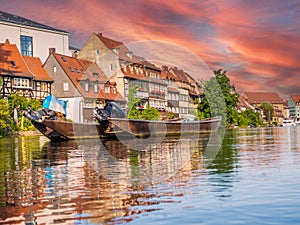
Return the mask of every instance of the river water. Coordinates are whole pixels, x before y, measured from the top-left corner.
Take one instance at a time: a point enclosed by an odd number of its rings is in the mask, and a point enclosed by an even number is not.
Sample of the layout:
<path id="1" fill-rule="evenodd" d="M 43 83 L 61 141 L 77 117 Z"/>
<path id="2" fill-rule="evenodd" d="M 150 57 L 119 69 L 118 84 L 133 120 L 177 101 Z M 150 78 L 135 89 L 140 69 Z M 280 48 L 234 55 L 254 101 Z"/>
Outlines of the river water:
<path id="1" fill-rule="evenodd" d="M 61 142 L 51 142 L 42 136 L 0 139 L 0 224 L 154 224 L 300 224 L 300 126 L 292 127 L 242 129 L 225 130 L 225 133 L 205 134 L 200 136 L 174 137 L 146 140 L 93 140 Z"/>

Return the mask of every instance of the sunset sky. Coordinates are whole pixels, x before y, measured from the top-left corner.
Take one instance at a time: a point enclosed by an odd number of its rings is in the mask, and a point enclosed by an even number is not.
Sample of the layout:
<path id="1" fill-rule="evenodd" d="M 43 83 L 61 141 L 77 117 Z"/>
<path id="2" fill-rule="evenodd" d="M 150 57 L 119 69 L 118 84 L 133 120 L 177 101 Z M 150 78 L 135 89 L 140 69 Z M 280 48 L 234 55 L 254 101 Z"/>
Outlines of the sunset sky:
<path id="1" fill-rule="evenodd" d="M 12 0 L 0 0 L 0 10 L 20 16 L 60 29 L 70 32 L 70 45 L 81 48 L 88 38 L 94 32 L 101 33 L 105 36 L 124 42 L 124 44 L 152 40 L 166 42 L 187 49 L 201 59 L 213 70 L 221 68 L 228 71 L 227 74 L 240 93 L 247 91 L 268 91 L 277 92 L 281 97 L 286 98 L 290 95 L 300 94 L 300 1 L 292 0 L 287 1 L 245 0 L 232 0 L 228 1 L 214 0 L 183 0 L 179 1 L 159 0 L 136 1 L 132 0 L 119 1 L 83 0 L 53 0 L 49 1 L 37 0 L 16 1 Z M 182 62 L 186 64 L 193 57 L 185 58 Z"/>

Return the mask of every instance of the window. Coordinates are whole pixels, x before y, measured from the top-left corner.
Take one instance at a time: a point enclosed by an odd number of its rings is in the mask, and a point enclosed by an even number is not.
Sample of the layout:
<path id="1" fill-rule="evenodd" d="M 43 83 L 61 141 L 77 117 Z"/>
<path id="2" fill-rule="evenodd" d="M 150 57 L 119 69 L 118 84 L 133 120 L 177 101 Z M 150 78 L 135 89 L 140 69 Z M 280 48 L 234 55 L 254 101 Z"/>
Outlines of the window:
<path id="1" fill-rule="evenodd" d="M 94 92 L 97 93 L 98 91 L 98 85 L 96 84 L 94 84 Z"/>
<path id="2" fill-rule="evenodd" d="M 14 78 L 13 82 L 13 86 L 15 87 L 24 88 L 30 88 L 30 83 L 28 79 L 18 78 Z"/>
<path id="3" fill-rule="evenodd" d="M 33 48 L 32 37 L 26 36 L 21 35 L 21 54 L 27 56 L 33 56 Z"/>
<path id="4" fill-rule="evenodd" d="M 63 62 L 67 62 L 66 58 L 63 56 L 61 56 L 61 58 Z"/>
<path id="5" fill-rule="evenodd" d="M 71 72 L 75 72 L 74 71 L 72 67 L 69 67 L 69 69 Z"/>
<path id="6" fill-rule="evenodd" d="M 93 72 L 92 75 L 94 77 L 99 77 L 99 73 L 97 73 Z"/>
<path id="7" fill-rule="evenodd" d="M 109 71 L 113 71 L 113 64 L 110 64 L 109 67 Z"/>
<path id="8" fill-rule="evenodd" d="M 63 83 L 63 91 L 68 91 L 69 89 L 69 84 L 67 83 Z"/>
<path id="9" fill-rule="evenodd" d="M 13 61 L 10 61 L 11 64 L 14 69 L 16 66 L 15 61 L 11 60 Z"/>
<path id="10" fill-rule="evenodd" d="M 100 50 L 98 48 L 96 51 L 96 55 L 99 55 L 100 54 Z"/>
<path id="11" fill-rule="evenodd" d="M 85 83 L 84 88 L 87 93 L 89 90 L 89 84 L 87 83 Z"/>
<path id="12" fill-rule="evenodd" d="M 57 71 L 57 67 L 55 65 L 53 68 L 53 72 L 56 73 Z"/>
<path id="13" fill-rule="evenodd" d="M 105 88 L 105 93 L 110 93 L 110 88 L 111 87 L 107 86 Z"/>
<path id="14" fill-rule="evenodd" d="M 77 68 L 75 69 L 78 74 L 80 74 L 80 70 Z"/>

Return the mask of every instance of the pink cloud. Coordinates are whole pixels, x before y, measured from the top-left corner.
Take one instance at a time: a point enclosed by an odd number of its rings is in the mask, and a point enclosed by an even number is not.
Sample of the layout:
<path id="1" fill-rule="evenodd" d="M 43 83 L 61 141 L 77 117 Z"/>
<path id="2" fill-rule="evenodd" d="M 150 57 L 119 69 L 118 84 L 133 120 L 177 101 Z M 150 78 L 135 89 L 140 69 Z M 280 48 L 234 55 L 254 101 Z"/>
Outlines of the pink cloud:
<path id="1" fill-rule="evenodd" d="M 146 40 L 156 40 L 169 42 L 188 49 L 206 62 L 211 69 L 225 69 L 238 90 L 261 90 L 278 91 L 281 95 L 297 94 L 297 87 L 300 87 L 300 83 L 297 78 L 299 72 L 298 59 L 300 55 L 300 47 L 297 43 L 299 35 L 299 15 L 295 12 L 300 9 L 300 5 L 292 2 L 288 4 L 283 1 L 272 3 L 272 7 L 265 1 L 249 1 L 245 0 L 223 1 L 203 1 L 197 2 L 190 0 L 183 1 L 151 0 L 142 2 L 126 1 L 119 3 L 93 0 L 86 2 L 82 0 L 58 2 L 52 1 L 46 4 L 42 1 L 32 0 L 24 2 L 18 2 L 2 0 L 3 10 L 12 13 L 71 32 L 70 43 L 78 47 L 83 45 L 92 32 L 100 32 L 109 37 L 128 43 Z M 189 63 L 185 59 L 185 64 Z"/>

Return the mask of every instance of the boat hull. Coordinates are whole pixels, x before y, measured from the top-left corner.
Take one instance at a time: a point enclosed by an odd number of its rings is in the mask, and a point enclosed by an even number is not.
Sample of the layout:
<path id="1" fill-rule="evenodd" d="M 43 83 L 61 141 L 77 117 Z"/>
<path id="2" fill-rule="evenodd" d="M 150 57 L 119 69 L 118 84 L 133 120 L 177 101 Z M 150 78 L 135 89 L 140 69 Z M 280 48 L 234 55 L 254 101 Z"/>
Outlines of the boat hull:
<path id="1" fill-rule="evenodd" d="M 80 139 L 103 138 L 112 138 L 119 137 L 126 138 L 137 137 L 160 136 L 166 136 L 177 135 L 215 131 L 219 128 L 220 122 L 220 118 L 214 118 L 207 120 L 203 120 L 190 122 L 176 121 L 159 121 L 139 120 L 135 120 L 120 118 L 111 118 L 107 120 L 99 120 L 98 123 L 81 123 L 71 122 L 64 120 L 51 120 L 47 119 L 39 120 L 31 120 L 32 124 L 45 136 L 52 140 L 67 140 Z"/>
<path id="2" fill-rule="evenodd" d="M 102 121 L 101 124 L 97 123 L 77 123 L 60 120 L 42 120 L 40 121 L 31 121 L 34 126 L 45 136 L 52 140 L 67 140 L 80 139 L 99 138 L 103 138 L 114 137 L 117 131 L 115 132 L 111 132 L 106 130 L 109 125 L 109 121 Z"/>
<path id="3" fill-rule="evenodd" d="M 152 135 L 165 135 L 163 136 L 177 135 L 195 133 L 199 133 L 206 132 L 215 131 L 219 128 L 220 122 L 220 118 L 213 118 L 205 120 L 193 121 L 186 122 L 182 121 L 157 121 L 141 120 L 137 120 L 118 118 L 110 118 L 109 121 L 114 125 L 120 129 L 134 136 L 139 137 L 146 137 Z"/>

